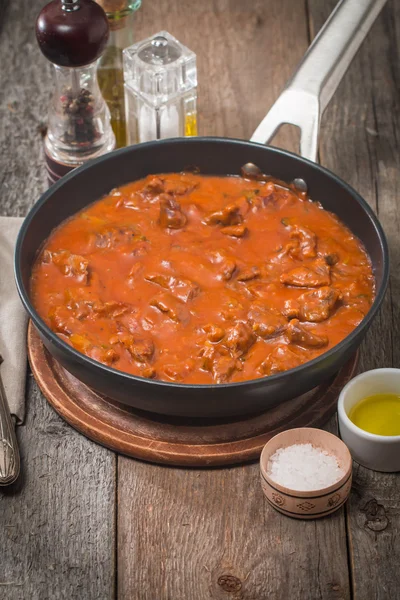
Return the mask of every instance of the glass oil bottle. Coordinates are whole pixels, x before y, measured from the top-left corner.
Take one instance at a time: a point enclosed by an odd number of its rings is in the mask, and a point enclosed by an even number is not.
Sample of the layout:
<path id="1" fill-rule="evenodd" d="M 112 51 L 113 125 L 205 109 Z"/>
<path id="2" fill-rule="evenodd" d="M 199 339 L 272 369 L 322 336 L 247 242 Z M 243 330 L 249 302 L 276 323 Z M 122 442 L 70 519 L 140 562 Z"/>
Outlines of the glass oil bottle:
<path id="1" fill-rule="evenodd" d="M 123 147 L 127 144 L 124 91 L 122 51 L 127 47 L 131 46 L 134 42 L 134 25 L 135 13 L 141 5 L 141 0 L 95 0 L 106 12 L 110 28 L 110 34 L 107 46 L 99 62 L 97 74 L 100 89 L 109 109 L 111 117 L 111 123 L 116 139 L 116 147 Z"/>

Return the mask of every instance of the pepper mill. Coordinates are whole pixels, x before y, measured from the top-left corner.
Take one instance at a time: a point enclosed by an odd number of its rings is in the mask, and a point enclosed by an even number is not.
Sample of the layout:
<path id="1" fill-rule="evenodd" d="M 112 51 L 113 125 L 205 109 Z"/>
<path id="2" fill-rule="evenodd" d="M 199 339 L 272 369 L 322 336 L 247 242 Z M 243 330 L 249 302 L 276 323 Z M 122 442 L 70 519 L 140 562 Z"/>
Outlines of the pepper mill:
<path id="1" fill-rule="evenodd" d="M 53 0 L 42 9 L 36 21 L 36 35 L 40 49 L 44 55 L 54 66 L 55 80 L 55 90 L 50 104 L 47 133 L 44 142 L 44 147 L 49 184 L 53 183 L 73 169 L 89 160 L 113 150 L 115 146 L 115 138 L 111 127 L 109 110 L 101 94 L 97 81 L 97 62 L 106 46 L 109 35 L 109 24 L 104 10 L 93 0 Z"/>

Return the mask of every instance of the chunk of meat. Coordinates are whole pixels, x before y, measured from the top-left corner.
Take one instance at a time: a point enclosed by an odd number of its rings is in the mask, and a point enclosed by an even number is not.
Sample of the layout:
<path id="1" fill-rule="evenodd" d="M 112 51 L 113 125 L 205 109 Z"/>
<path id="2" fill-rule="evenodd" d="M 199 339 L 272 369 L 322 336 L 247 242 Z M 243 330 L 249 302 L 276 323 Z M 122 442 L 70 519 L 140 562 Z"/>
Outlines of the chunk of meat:
<path id="1" fill-rule="evenodd" d="M 214 380 L 218 383 L 223 383 L 228 381 L 236 370 L 241 370 L 242 366 L 239 360 L 236 359 L 229 356 L 222 356 L 217 357 L 212 366 L 212 372 Z"/>
<path id="2" fill-rule="evenodd" d="M 279 313 L 263 306 L 255 306 L 250 309 L 248 316 L 249 321 L 252 327 L 253 332 L 258 336 L 264 339 L 269 339 L 282 334 L 287 326 L 287 319 Z"/>
<path id="3" fill-rule="evenodd" d="M 132 257 L 140 258 L 146 255 L 147 255 L 150 250 L 151 247 L 150 242 L 148 239 L 141 237 L 141 239 L 137 240 L 134 245 L 130 251 Z"/>
<path id="4" fill-rule="evenodd" d="M 302 294 L 298 299 L 286 301 L 283 312 L 288 318 L 297 318 L 301 321 L 320 322 L 328 319 L 334 307 L 341 298 L 341 292 L 333 287 L 325 286 L 318 289 Z"/>
<path id="5" fill-rule="evenodd" d="M 265 281 L 259 281 L 256 279 L 251 281 L 246 282 L 246 286 L 243 286 L 243 291 L 245 291 L 247 297 L 257 302 L 258 301 L 265 303 L 268 307 L 270 296 L 280 290 L 281 290 L 281 285 L 272 282 L 268 283 Z M 268 278 L 268 274 L 267 272 L 261 276 L 263 277 Z"/>
<path id="6" fill-rule="evenodd" d="M 114 319 L 133 309 L 124 303 L 115 301 L 102 302 L 99 300 L 95 301 L 82 299 L 77 298 L 72 294 L 66 305 L 70 312 L 76 319 L 81 320 L 88 318 L 110 318 Z"/>
<path id="7" fill-rule="evenodd" d="M 167 196 L 172 198 L 175 196 L 184 195 L 189 193 L 196 188 L 198 184 L 194 182 L 177 181 L 173 181 L 157 176 L 153 176 L 140 191 L 135 191 L 129 199 L 124 199 L 122 203 L 125 207 L 140 209 L 140 201 L 144 201 L 148 203 L 153 204 L 160 200 L 162 196 Z"/>
<path id="8" fill-rule="evenodd" d="M 276 190 L 275 186 L 272 182 L 268 182 L 265 184 L 261 184 L 260 189 L 250 191 L 246 195 L 248 202 L 250 208 L 253 213 L 257 212 L 274 203 L 275 192 Z"/>
<path id="9" fill-rule="evenodd" d="M 87 284 L 89 277 L 89 261 L 81 255 L 72 254 L 66 250 L 62 250 L 58 252 L 53 252 L 45 251 L 43 254 L 43 262 L 48 263 L 52 262 L 61 272 L 64 276 L 73 278 L 80 283 Z"/>
<path id="10" fill-rule="evenodd" d="M 215 359 L 218 353 L 217 354 L 216 348 L 212 345 L 208 344 L 201 348 L 198 354 L 200 360 L 200 364 L 201 368 L 207 371 L 211 372 L 213 365 Z"/>
<path id="11" fill-rule="evenodd" d="M 238 208 L 240 221 L 242 221 L 245 217 L 250 211 L 252 206 L 246 194 L 244 196 L 239 198 L 232 203 Z"/>
<path id="12" fill-rule="evenodd" d="M 364 316 L 368 311 L 371 306 L 373 299 L 373 297 L 365 281 L 359 281 L 354 281 L 346 286 L 343 290 L 343 304 L 347 306 L 351 306 L 361 311 Z"/>
<path id="13" fill-rule="evenodd" d="M 220 264 L 219 273 L 218 277 L 219 279 L 227 281 L 231 279 L 236 269 L 236 262 L 232 259 L 228 257 L 227 256 Z"/>
<path id="14" fill-rule="evenodd" d="M 225 338 L 224 345 L 236 354 L 245 354 L 254 343 L 256 338 L 251 328 L 245 323 L 239 322 L 228 331 Z"/>
<path id="15" fill-rule="evenodd" d="M 66 306 L 71 309 L 71 313 L 77 320 L 82 321 L 86 319 L 92 315 L 91 305 L 86 301 L 79 300 L 81 301 L 67 303 Z"/>
<path id="16" fill-rule="evenodd" d="M 319 236 L 318 241 L 318 256 L 325 259 L 330 266 L 333 266 L 340 262 L 344 261 L 348 255 L 348 247 L 346 241 L 341 237 L 336 238 L 331 237 L 333 232 L 327 232 L 325 236 Z M 331 213 L 332 218 L 336 217 Z"/>
<path id="17" fill-rule="evenodd" d="M 129 345 L 128 349 L 133 358 L 139 362 L 145 362 L 149 361 L 152 357 L 154 353 L 154 345 L 151 339 L 138 339 L 133 338 Z"/>
<path id="18" fill-rule="evenodd" d="M 101 346 L 93 344 L 86 336 L 74 333 L 69 338 L 70 342 L 76 350 L 85 354 L 91 358 L 109 366 L 116 362 L 120 356 L 118 352 L 114 349 L 103 345 Z"/>
<path id="19" fill-rule="evenodd" d="M 200 287 L 195 283 L 187 279 L 183 279 L 173 278 L 169 289 L 173 295 L 181 301 L 186 303 L 196 297 L 200 292 Z"/>
<path id="20" fill-rule="evenodd" d="M 160 226 L 166 229 L 180 229 L 184 227 L 187 221 L 186 215 L 182 212 L 180 204 L 171 196 L 166 194 L 160 194 L 160 209 L 159 222 Z"/>
<path id="21" fill-rule="evenodd" d="M 283 273 L 280 277 L 281 283 L 297 287 L 316 287 L 327 286 L 331 283 L 330 276 L 330 269 L 324 259 L 317 259 L 308 266 L 297 267 L 287 272 Z"/>
<path id="22" fill-rule="evenodd" d="M 242 282 L 246 282 L 260 277 L 261 273 L 260 267 L 254 266 L 249 268 L 242 270 L 237 277 L 237 281 Z"/>
<path id="23" fill-rule="evenodd" d="M 110 366 L 119 360 L 120 356 L 116 349 L 97 346 L 92 346 L 86 353 L 89 357 L 102 363 Z"/>
<path id="24" fill-rule="evenodd" d="M 158 285 L 166 289 L 169 289 L 169 284 L 170 276 L 159 274 L 149 274 L 144 277 L 145 280 Z"/>
<path id="25" fill-rule="evenodd" d="M 170 319 L 176 322 L 188 322 L 189 318 L 189 314 L 187 310 L 184 305 L 178 300 L 168 293 L 164 293 L 155 297 L 150 301 L 150 305 L 157 309 L 161 312 L 166 314 Z"/>
<path id="26" fill-rule="evenodd" d="M 95 234 L 95 239 L 94 243 L 97 248 L 108 249 L 113 249 L 123 244 L 131 243 L 135 237 L 135 233 L 133 229 L 129 227 L 111 227 Z"/>
<path id="27" fill-rule="evenodd" d="M 153 357 L 155 349 L 154 344 L 151 338 L 144 335 L 139 335 L 135 336 L 125 331 L 120 331 L 118 334 L 110 339 L 110 343 L 113 344 L 121 343 L 135 360 L 140 363 L 148 363 Z"/>
<path id="28" fill-rule="evenodd" d="M 142 377 L 152 379 L 156 377 L 157 375 L 156 369 L 153 366 L 149 365 L 143 365 L 143 367 L 141 370 L 141 375 Z"/>
<path id="29" fill-rule="evenodd" d="M 286 345 L 278 345 L 261 364 L 259 368 L 259 373 L 266 375 L 271 375 L 292 369 L 298 366 L 304 362 L 304 357 L 295 352 Z"/>
<path id="30" fill-rule="evenodd" d="M 80 334 L 73 333 L 69 338 L 70 343 L 72 344 L 74 348 L 80 352 L 85 353 L 92 345 L 92 344 L 89 339 L 85 336 Z"/>
<path id="31" fill-rule="evenodd" d="M 198 186 L 194 182 L 182 181 L 169 181 L 167 180 L 164 185 L 164 191 L 169 194 L 174 195 L 185 195 L 189 193 L 194 190 Z"/>
<path id="32" fill-rule="evenodd" d="M 230 356 L 228 349 L 221 345 L 216 346 L 206 346 L 202 348 L 199 354 L 201 361 L 201 368 L 212 373 L 214 380 L 218 383 L 220 383 L 228 381 L 233 373 L 237 370 L 242 370 L 242 363 L 235 357 Z"/>
<path id="33" fill-rule="evenodd" d="M 110 318 L 114 319 L 124 314 L 129 310 L 129 306 L 125 303 L 114 301 L 110 301 L 104 303 L 100 302 L 96 302 L 91 305 L 92 313 L 94 317 Z"/>
<path id="34" fill-rule="evenodd" d="M 210 256 L 211 262 L 216 265 L 218 270 L 217 277 L 220 280 L 227 281 L 231 279 L 236 269 L 236 262 L 233 258 L 228 255 L 223 251 L 217 251 Z"/>
<path id="35" fill-rule="evenodd" d="M 182 279 L 171 277 L 169 283 L 168 289 L 169 289 L 173 296 L 186 303 L 194 298 L 198 295 L 200 291 L 200 287 L 192 281 L 186 279 Z"/>
<path id="36" fill-rule="evenodd" d="M 347 284 L 343 292 L 343 298 L 346 304 L 359 298 L 365 301 L 366 299 L 369 304 L 373 303 L 372 302 L 372 297 L 369 284 L 370 279 L 366 276 L 359 276 L 358 280 Z"/>
<path id="37" fill-rule="evenodd" d="M 145 197 L 157 195 L 163 193 L 165 190 L 165 181 L 161 178 L 157 176 L 151 178 L 143 188 L 140 194 Z"/>
<path id="38" fill-rule="evenodd" d="M 303 325 L 299 321 L 298 319 L 292 319 L 287 326 L 285 333 L 289 341 L 295 344 L 311 348 L 319 348 L 323 347 L 327 345 L 329 341 L 328 337 L 324 335 L 320 336 L 313 333 Z"/>
<path id="39" fill-rule="evenodd" d="M 168 275 L 154 273 L 154 274 L 151 273 L 145 276 L 145 280 L 160 286 L 161 287 L 168 290 L 177 298 L 185 303 L 197 296 L 200 290 L 199 286 L 191 281 L 186 279 L 181 279 Z"/>
<path id="40" fill-rule="evenodd" d="M 70 310 L 65 306 L 58 306 L 52 310 L 49 316 L 51 327 L 54 331 L 61 333 L 67 336 L 70 336 L 74 330 L 75 326 L 75 318 L 71 310 Z"/>
<path id="41" fill-rule="evenodd" d="M 212 342 L 215 343 L 221 341 L 225 335 L 225 329 L 217 325 L 211 324 L 206 325 L 202 328 L 207 335 L 207 339 Z"/>
<path id="42" fill-rule="evenodd" d="M 298 195 L 290 191 L 289 189 L 283 190 L 279 189 L 279 194 L 275 203 L 276 208 L 279 210 L 285 209 L 289 207 L 293 207 L 298 201 Z"/>
<path id="43" fill-rule="evenodd" d="M 288 243 L 283 246 L 281 246 L 276 249 L 276 256 L 269 260 L 271 264 L 280 264 L 283 258 L 288 257 L 292 257 L 296 258 L 300 251 L 300 247 L 299 240 L 292 239 Z"/>
<path id="44" fill-rule="evenodd" d="M 226 206 L 222 209 L 214 212 L 208 215 L 204 220 L 206 224 L 210 225 L 229 226 L 236 225 L 241 222 L 240 207 L 235 203 L 231 203 Z"/>
<path id="45" fill-rule="evenodd" d="M 229 236 L 239 238 L 244 237 L 247 233 L 248 232 L 247 228 L 243 225 L 232 225 L 230 226 L 226 226 L 221 229 L 221 233 Z"/>
<path id="46" fill-rule="evenodd" d="M 168 379 L 179 382 L 184 380 L 189 373 L 192 372 L 195 367 L 196 363 L 194 359 L 189 358 L 184 361 L 175 363 L 168 364 L 164 366 L 163 370 Z"/>
<path id="47" fill-rule="evenodd" d="M 300 254 L 306 258 L 314 258 L 316 255 L 317 238 L 314 232 L 307 228 L 296 224 L 293 228 L 293 230 L 291 233 L 291 238 L 298 239 L 300 244 Z"/>

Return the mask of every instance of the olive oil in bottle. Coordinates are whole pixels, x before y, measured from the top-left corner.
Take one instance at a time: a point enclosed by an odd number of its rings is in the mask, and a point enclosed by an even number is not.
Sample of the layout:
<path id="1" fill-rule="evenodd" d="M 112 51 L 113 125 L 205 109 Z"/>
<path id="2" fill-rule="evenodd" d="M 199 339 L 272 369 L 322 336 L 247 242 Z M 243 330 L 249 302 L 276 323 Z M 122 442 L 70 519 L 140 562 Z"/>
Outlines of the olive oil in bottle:
<path id="1" fill-rule="evenodd" d="M 109 109 L 111 116 L 111 123 L 116 139 L 116 147 L 122 147 L 127 145 L 126 122 L 122 52 L 125 48 L 131 46 L 134 42 L 133 27 L 136 10 L 141 6 L 141 0 L 96 0 L 102 7 L 106 13 L 110 27 L 110 37 L 105 51 L 99 63 L 97 74 L 100 89 Z"/>

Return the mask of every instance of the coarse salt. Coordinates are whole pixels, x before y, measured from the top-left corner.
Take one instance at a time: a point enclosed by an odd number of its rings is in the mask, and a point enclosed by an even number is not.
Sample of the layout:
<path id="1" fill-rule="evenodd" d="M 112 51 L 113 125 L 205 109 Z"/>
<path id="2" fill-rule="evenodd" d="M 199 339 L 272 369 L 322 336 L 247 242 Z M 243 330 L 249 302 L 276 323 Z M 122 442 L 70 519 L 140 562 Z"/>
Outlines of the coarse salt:
<path id="1" fill-rule="evenodd" d="M 330 454 L 326 451 L 314 446 L 310 443 L 304 443 L 302 444 L 296 444 L 283 448 L 279 448 L 269 459 L 267 470 L 269 477 L 276 483 L 293 490 L 302 491 L 318 490 L 329 486 L 337 482 L 344 475 L 344 471 L 339 465 L 336 457 Z"/>

